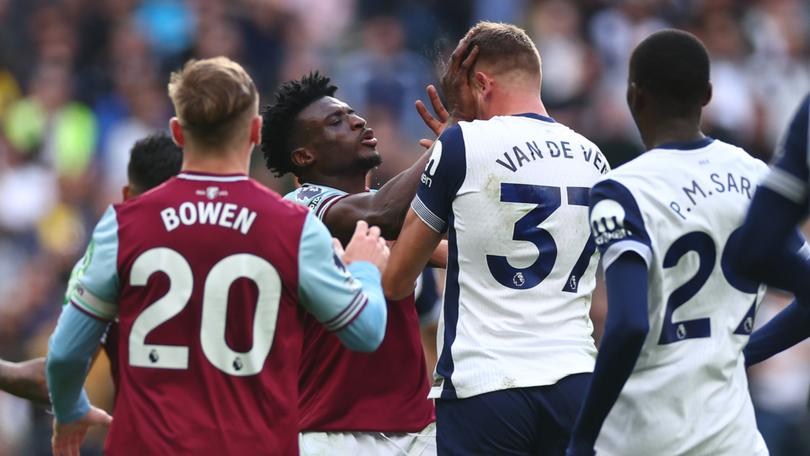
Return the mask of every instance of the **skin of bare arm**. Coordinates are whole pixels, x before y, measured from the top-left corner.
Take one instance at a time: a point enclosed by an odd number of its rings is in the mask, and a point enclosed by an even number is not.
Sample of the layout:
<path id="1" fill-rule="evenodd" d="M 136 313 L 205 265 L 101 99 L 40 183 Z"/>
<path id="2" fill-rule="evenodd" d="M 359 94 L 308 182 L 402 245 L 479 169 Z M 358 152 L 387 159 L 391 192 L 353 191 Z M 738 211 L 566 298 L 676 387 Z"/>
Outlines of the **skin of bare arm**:
<path id="1" fill-rule="evenodd" d="M 402 299 L 413 291 L 413 285 L 416 279 L 426 265 L 442 239 L 442 234 L 435 232 L 422 221 L 413 210 L 409 210 L 398 239 L 392 250 L 387 268 L 382 277 L 383 288 L 387 299 Z"/>
<path id="2" fill-rule="evenodd" d="M 442 239 L 432 254 L 429 261 L 428 265 L 438 268 L 445 269 L 447 268 L 448 250 L 448 240 Z"/>
<path id="3" fill-rule="evenodd" d="M 41 404 L 50 404 L 45 374 L 45 358 L 36 358 L 31 360 L 15 363 L 0 360 L 0 389 L 13 395 Z"/>
<path id="4" fill-rule="evenodd" d="M 368 192 L 352 194 L 341 199 L 332 206 L 322 219 L 334 237 L 338 238 L 342 243 L 347 243 L 354 232 L 357 220 L 364 220 L 371 226 L 379 226 L 383 237 L 389 239 L 397 239 L 405 217 L 415 193 L 421 175 L 430 157 L 430 153 L 426 152 L 413 165 L 390 180 L 376 192 Z"/>

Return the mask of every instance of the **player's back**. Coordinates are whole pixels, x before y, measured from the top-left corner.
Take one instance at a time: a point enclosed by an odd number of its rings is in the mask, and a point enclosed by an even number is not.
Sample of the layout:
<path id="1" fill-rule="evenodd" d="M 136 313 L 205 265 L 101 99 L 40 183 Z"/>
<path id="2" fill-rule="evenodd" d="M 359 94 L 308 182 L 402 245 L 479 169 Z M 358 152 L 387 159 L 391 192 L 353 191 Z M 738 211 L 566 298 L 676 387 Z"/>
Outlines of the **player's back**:
<path id="1" fill-rule="evenodd" d="M 708 138 L 699 141 L 656 148 L 614 171 L 593 188 L 591 217 L 598 245 L 609 244 L 602 259 L 606 268 L 623 251 L 634 250 L 646 259 L 649 269 L 649 332 L 634 369 L 603 426 L 596 447 L 600 455 L 684 454 L 705 455 L 760 454 L 767 451 L 756 429 L 745 373 L 742 352 L 753 327 L 754 312 L 763 294 L 758 284 L 737 277 L 728 261 L 725 246 L 741 224 L 755 188 L 768 166 L 732 145 Z"/>
<path id="2" fill-rule="evenodd" d="M 297 454 L 297 378 L 302 336 L 297 314 L 299 242 L 307 211 L 288 202 L 244 176 L 216 176 L 185 173 L 133 201 L 116 206 L 119 251 L 118 258 L 121 380 L 107 450 L 112 454 Z"/>
<path id="3" fill-rule="evenodd" d="M 587 224 L 588 191 L 609 168 L 599 149 L 582 136 L 547 117 L 531 114 L 510 116 L 498 116 L 486 121 L 463 122 L 443 135 L 423 177 L 423 186 L 445 185 L 431 180 L 439 166 L 448 166 L 449 173 L 462 174 L 448 191 L 452 202 L 447 221 L 450 250 L 440 346 L 437 375 L 445 380 L 432 394 L 446 398 L 465 397 L 508 388 L 550 385 L 569 375 L 592 371 L 595 354 L 589 313 L 591 294 L 595 285 L 595 250 Z M 414 209 L 426 206 L 417 198 Z"/>

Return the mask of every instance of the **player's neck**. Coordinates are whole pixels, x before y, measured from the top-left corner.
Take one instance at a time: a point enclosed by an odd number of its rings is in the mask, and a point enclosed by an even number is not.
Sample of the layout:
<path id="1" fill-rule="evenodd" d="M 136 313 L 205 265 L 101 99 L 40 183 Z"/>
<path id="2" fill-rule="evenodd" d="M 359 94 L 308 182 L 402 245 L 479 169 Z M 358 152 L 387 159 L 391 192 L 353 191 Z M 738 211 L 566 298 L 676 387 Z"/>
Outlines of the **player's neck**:
<path id="1" fill-rule="evenodd" d="M 201 153 L 185 148 L 182 167 L 182 171 L 216 174 L 248 174 L 250 161 L 250 155 L 246 153 L 241 154 L 237 153 L 217 154 Z"/>
<path id="2" fill-rule="evenodd" d="M 650 150 L 665 144 L 677 142 L 686 142 L 698 140 L 704 138 L 705 136 L 700 129 L 699 120 L 682 118 L 670 118 L 662 119 L 651 119 L 645 127 L 639 126 L 642 138 L 646 148 Z"/>
<path id="3" fill-rule="evenodd" d="M 329 175 L 317 173 L 308 174 L 301 179 L 303 183 L 330 187 L 351 194 L 366 192 L 366 171 L 349 175 L 345 174 L 339 175 Z"/>
<path id="4" fill-rule="evenodd" d="M 513 92 L 503 91 L 501 95 L 493 100 L 487 110 L 486 119 L 496 116 L 504 116 L 528 113 L 532 113 L 542 115 L 548 117 L 548 113 L 539 95 L 528 95 L 524 92 L 517 91 Z"/>

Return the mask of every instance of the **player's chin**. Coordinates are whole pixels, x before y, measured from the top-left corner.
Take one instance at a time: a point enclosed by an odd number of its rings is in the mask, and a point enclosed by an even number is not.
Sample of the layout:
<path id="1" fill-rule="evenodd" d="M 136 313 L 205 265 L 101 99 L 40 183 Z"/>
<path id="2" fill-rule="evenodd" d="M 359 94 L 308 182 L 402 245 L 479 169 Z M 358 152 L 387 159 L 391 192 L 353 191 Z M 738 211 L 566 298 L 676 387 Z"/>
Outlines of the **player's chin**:
<path id="1" fill-rule="evenodd" d="M 365 147 L 358 155 L 358 162 L 366 169 L 371 169 L 376 167 L 382 164 L 382 158 L 380 154 L 376 148 L 369 148 Z"/>

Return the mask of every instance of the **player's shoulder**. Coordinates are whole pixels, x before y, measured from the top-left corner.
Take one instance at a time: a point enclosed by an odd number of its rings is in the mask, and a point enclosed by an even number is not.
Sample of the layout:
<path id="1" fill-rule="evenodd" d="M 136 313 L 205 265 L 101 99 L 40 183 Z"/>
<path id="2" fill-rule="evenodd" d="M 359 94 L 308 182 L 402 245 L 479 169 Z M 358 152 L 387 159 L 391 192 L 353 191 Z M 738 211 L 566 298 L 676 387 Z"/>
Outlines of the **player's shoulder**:
<path id="1" fill-rule="evenodd" d="M 715 138 L 707 148 L 712 160 L 717 160 L 720 167 L 730 172 L 735 170 L 741 172 L 745 175 L 758 181 L 768 172 L 769 166 L 763 161 L 753 156 L 746 150 L 736 145 L 728 143 Z"/>
<path id="2" fill-rule="evenodd" d="M 255 201 L 269 210 L 278 211 L 287 211 L 291 214 L 305 215 L 308 211 L 303 207 L 291 201 L 284 198 L 276 192 L 253 179 L 249 179 L 248 184 L 252 194 L 249 196 Z"/>
<path id="3" fill-rule="evenodd" d="M 319 200 L 333 196 L 342 196 L 348 194 L 344 191 L 323 185 L 311 184 L 308 183 L 288 193 L 283 198 L 288 201 L 294 202 L 300 205 L 309 205 L 310 203 L 317 204 L 318 200 Z"/>
<path id="4" fill-rule="evenodd" d="M 284 196 L 284 200 L 289 203 L 307 210 L 315 212 L 320 218 L 329 207 L 342 197 L 349 194 L 345 191 L 322 185 L 307 183 Z"/>

